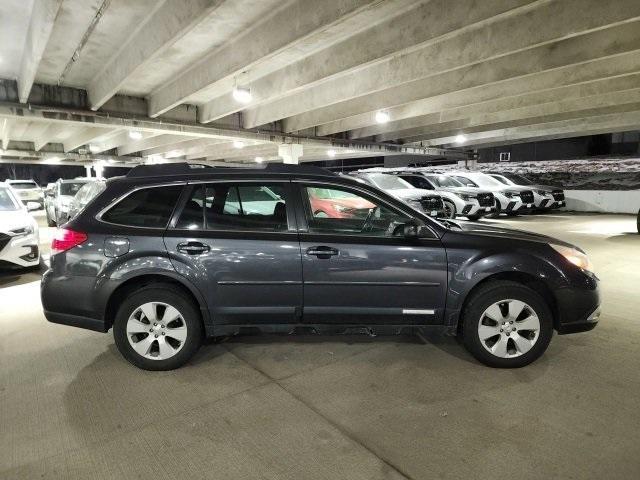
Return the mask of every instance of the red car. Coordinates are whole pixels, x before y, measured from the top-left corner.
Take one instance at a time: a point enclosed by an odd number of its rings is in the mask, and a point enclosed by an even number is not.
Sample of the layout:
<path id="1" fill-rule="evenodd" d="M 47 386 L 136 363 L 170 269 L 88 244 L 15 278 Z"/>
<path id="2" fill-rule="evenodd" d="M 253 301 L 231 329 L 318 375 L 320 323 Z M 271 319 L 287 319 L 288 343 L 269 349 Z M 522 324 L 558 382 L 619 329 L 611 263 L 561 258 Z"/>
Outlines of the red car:
<path id="1" fill-rule="evenodd" d="M 339 218 L 365 218 L 374 205 L 358 196 L 350 194 L 347 192 L 322 188 L 307 188 L 311 207 L 314 217 Z"/>

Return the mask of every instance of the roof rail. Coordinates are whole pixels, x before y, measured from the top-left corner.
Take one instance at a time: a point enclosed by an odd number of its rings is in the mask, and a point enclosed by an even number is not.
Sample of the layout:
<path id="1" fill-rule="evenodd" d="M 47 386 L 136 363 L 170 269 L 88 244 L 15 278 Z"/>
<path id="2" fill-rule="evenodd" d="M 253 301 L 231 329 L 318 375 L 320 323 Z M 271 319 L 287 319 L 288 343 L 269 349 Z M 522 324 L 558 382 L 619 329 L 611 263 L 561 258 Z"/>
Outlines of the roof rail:
<path id="1" fill-rule="evenodd" d="M 337 176 L 336 173 L 324 168 L 313 166 L 295 164 L 273 163 L 267 163 L 265 169 L 266 171 L 276 173 L 292 173 L 322 175 L 333 176 Z"/>
<path id="2" fill-rule="evenodd" d="M 127 178 L 153 176 L 186 174 L 193 173 L 194 170 L 205 168 L 210 168 L 205 165 L 199 164 L 189 164 L 185 162 L 181 162 L 179 163 L 158 164 L 144 165 L 139 165 L 132 168 L 126 175 Z"/>

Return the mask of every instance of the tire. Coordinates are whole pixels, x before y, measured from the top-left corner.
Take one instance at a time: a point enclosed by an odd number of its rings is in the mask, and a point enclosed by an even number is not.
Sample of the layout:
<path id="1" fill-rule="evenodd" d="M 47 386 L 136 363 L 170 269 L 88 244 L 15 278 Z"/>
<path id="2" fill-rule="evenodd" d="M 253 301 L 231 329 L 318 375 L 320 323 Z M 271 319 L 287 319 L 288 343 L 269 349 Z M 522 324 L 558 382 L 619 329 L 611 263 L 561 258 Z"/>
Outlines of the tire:
<path id="1" fill-rule="evenodd" d="M 444 210 L 444 218 L 453 219 L 455 219 L 456 215 L 456 207 L 454 203 L 448 200 L 443 200 Z"/>
<path id="2" fill-rule="evenodd" d="M 197 307 L 193 303 L 180 289 L 168 284 L 152 284 L 130 294 L 122 303 L 113 324 L 113 334 L 116 345 L 123 357 L 135 366 L 145 370 L 172 370 L 184 365 L 198 350 L 204 337 L 201 317 Z M 167 322 L 166 315 L 175 316 L 175 312 L 168 307 L 175 309 L 180 317 Z M 133 343 L 140 344 L 139 351 L 146 350 L 146 356 L 133 348 Z M 155 318 L 150 321 L 144 312 L 155 314 Z M 164 354 L 168 358 L 159 358 Z"/>
<path id="3" fill-rule="evenodd" d="M 499 200 L 495 199 L 495 204 L 496 210 L 487 217 L 491 218 L 498 218 L 500 215 L 502 208 Z"/>
<path id="4" fill-rule="evenodd" d="M 545 300 L 535 291 L 519 283 L 508 281 L 491 281 L 473 292 L 464 309 L 462 316 L 462 326 L 463 342 L 467 350 L 478 360 L 488 366 L 499 368 L 520 368 L 533 362 L 545 352 L 553 335 L 553 316 Z M 511 308 L 517 313 L 520 302 L 525 304 L 517 317 L 508 313 Z M 498 317 L 495 325 L 491 317 Z M 496 349 L 494 354 L 490 349 Z"/>
<path id="5" fill-rule="evenodd" d="M 55 227 L 56 225 L 55 221 L 53 221 L 50 217 L 48 209 L 45 208 L 46 217 L 47 225 L 50 227 Z"/>
<path id="6" fill-rule="evenodd" d="M 470 221 L 474 221 L 474 222 L 479 220 L 479 219 L 483 217 L 480 215 L 467 215 L 467 219 Z"/>

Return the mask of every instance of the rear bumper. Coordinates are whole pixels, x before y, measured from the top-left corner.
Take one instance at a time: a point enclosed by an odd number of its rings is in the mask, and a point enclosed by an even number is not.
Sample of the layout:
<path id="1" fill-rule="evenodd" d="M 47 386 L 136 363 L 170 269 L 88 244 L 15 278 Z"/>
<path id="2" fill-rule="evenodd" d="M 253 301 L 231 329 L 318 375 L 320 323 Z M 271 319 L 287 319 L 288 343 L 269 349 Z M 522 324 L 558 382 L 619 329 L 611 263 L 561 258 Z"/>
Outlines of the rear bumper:
<path id="1" fill-rule="evenodd" d="M 44 313 L 46 318 L 49 322 L 91 330 L 104 333 L 108 331 L 108 329 L 103 319 L 96 319 L 68 314 L 58 313 L 45 310 Z"/>

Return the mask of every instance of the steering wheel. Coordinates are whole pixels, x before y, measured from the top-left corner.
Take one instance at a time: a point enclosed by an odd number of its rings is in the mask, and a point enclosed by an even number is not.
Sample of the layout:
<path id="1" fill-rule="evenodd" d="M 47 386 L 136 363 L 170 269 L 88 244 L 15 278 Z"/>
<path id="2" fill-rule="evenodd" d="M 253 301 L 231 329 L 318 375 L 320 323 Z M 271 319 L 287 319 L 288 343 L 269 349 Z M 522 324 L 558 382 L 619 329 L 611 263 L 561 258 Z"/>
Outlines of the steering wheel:
<path id="1" fill-rule="evenodd" d="M 374 208 L 370 209 L 361 229 L 361 233 L 363 233 L 369 230 L 372 226 L 371 221 L 376 213 L 378 212 L 380 208 L 379 206 L 375 206 Z"/>

